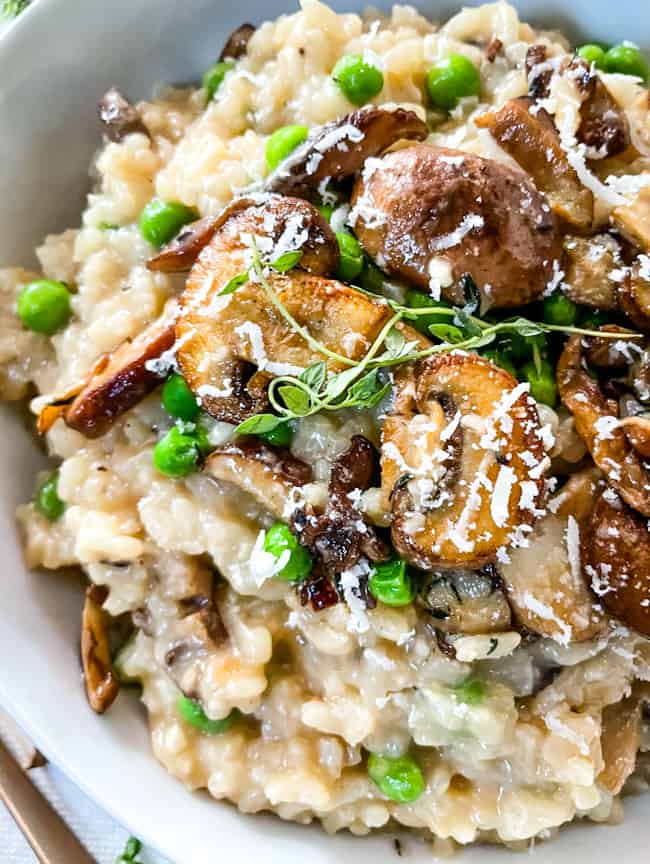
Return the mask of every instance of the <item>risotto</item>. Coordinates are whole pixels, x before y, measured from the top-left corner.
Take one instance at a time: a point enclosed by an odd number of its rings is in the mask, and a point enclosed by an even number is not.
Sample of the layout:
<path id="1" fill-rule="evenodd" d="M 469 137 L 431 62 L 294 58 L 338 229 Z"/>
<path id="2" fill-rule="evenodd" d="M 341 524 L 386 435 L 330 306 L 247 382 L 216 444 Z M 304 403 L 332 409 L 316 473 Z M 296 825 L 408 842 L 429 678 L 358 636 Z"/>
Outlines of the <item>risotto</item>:
<path id="1" fill-rule="evenodd" d="M 441 27 L 402 5 L 389 13 L 337 14 L 317 0 L 301 0 L 300 11 L 234 32 L 201 87 L 168 90 L 135 106 L 114 88 L 99 102 L 105 140 L 93 166 L 93 187 L 79 227 L 48 237 L 37 251 L 41 271 L 0 270 L 0 393 L 8 400 L 27 399 L 56 470 L 36 479 L 36 497 L 17 512 L 30 567 L 80 567 L 89 579 L 81 628 L 84 681 L 92 709 L 105 712 L 123 686 L 140 686 L 156 757 L 187 786 L 233 802 L 244 812 L 273 811 L 282 818 L 360 834 L 401 824 L 442 851 L 481 840 L 521 848 L 576 818 L 612 823 L 622 817 L 621 795 L 644 788 L 650 762 L 650 354 L 650 105 L 647 64 L 632 44 L 573 47 L 558 33 L 534 31 L 504 1 L 462 11 Z"/>

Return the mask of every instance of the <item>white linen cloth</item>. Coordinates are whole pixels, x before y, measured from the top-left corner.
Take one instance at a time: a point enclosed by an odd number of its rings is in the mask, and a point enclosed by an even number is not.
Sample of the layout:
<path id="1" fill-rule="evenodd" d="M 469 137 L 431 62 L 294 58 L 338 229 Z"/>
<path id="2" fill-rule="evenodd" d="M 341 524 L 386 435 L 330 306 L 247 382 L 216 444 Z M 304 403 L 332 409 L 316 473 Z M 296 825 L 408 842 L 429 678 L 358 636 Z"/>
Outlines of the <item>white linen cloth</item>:
<path id="1" fill-rule="evenodd" d="M 30 771 L 29 777 L 52 804 L 99 864 L 113 864 L 124 849 L 129 833 L 98 807 L 54 766 L 50 764 Z M 4 864 L 37 864 L 37 860 L 4 806 L 0 803 L 0 861 Z M 19 730 L 6 714 L 0 710 L 0 736 L 23 764 L 28 757 L 30 746 Z M 140 856 L 143 864 L 172 864 L 155 853 L 144 848 Z"/>

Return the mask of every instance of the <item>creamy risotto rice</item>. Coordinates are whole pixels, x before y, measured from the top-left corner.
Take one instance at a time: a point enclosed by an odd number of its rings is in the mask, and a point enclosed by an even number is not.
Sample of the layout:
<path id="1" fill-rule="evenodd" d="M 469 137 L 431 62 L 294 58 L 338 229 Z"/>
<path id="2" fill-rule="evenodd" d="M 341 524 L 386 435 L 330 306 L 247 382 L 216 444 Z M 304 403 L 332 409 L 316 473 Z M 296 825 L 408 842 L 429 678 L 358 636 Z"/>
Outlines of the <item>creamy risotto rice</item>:
<path id="1" fill-rule="evenodd" d="M 578 817 L 613 823 L 622 817 L 621 793 L 643 788 L 648 775 L 650 675 L 650 468 L 650 365 L 644 339 L 602 339 L 570 331 L 597 329 L 604 313 L 612 326 L 650 333 L 650 106 L 642 79 L 577 60 L 561 34 L 535 31 L 504 1 L 462 11 L 441 27 L 400 4 L 389 13 L 337 14 L 317 0 L 301 0 L 299 10 L 260 25 L 236 47 L 211 100 L 206 88 L 168 89 L 133 108 L 117 93 L 103 111 L 106 136 L 93 167 L 93 187 L 79 227 L 48 237 L 37 251 L 41 271 L 0 270 L 0 385 L 3 398 L 30 401 L 58 476 L 18 513 L 29 567 L 81 567 L 89 579 L 81 645 L 90 703 L 103 712 L 123 682 L 140 684 L 156 757 L 187 786 L 233 802 L 244 812 L 273 811 L 284 819 L 363 834 L 397 824 L 414 829 L 440 852 L 480 840 L 522 847 Z M 269 381 L 329 361 L 322 376 L 356 368 L 396 310 L 419 307 L 430 298 L 465 310 L 436 320 L 444 332 L 403 314 L 392 336 L 393 354 L 445 349 L 405 363 L 389 361 L 368 385 L 378 397 L 340 410 L 305 411 L 294 386 L 295 420 L 285 439 L 235 436 L 237 423 L 290 404 L 266 401 Z M 182 263 L 152 246 L 141 215 L 152 200 L 182 204 L 192 219 L 208 217 L 206 236 L 180 236 Z M 72 314 L 54 333 L 32 329 L 18 299 L 26 286 L 42 278 L 68 286 Z M 443 111 L 428 72 L 451 55 L 464 57 L 480 76 L 480 86 Z M 381 89 L 357 113 L 333 67 L 349 54 L 381 73 Z M 176 420 L 161 403 L 162 382 L 181 371 L 203 413 Z M 309 127 L 312 136 L 271 174 L 268 145 L 271 134 L 290 125 Z M 450 348 L 517 314 L 564 330 L 498 330 L 495 343 Z M 336 239 L 316 203 L 337 231 L 357 234 L 364 262 L 346 279 Z M 118 358 L 160 319 L 167 335 L 127 369 Z M 160 445 L 175 430 L 187 445 L 193 471 L 171 470 Z M 271 301 L 268 291 L 330 353 L 307 343 Z M 362 266 L 394 306 L 356 290 Z M 112 385 L 82 401 L 106 371 L 102 355 L 117 357 Z M 268 266 L 286 253 L 286 274 Z M 376 116 L 398 129 L 375 131 Z"/>

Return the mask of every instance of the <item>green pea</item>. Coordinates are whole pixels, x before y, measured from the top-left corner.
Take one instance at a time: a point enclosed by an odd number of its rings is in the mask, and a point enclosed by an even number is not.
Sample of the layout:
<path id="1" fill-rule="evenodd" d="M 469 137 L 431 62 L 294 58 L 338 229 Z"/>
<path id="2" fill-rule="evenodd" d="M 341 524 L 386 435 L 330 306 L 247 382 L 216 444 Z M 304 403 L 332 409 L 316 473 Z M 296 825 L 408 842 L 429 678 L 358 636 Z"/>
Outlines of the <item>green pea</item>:
<path id="1" fill-rule="evenodd" d="M 237 711 L 232 711 L 227 717 L 217 720 L 213 720 L 207 717 L 203 709 L 199 703 L 182 695 L 178 698 L 177 707 L 178 712 L 182 719 L 190 725 L 207 735 L 220 734 L 228 730 L 232 725 L 237 716 Z"/>
<path id="2" fill-rule="evenodd" d="M 637 77 L 642 79 L 646 84 L 650 75 L 650 70 L 648 64 L 639 48 L 629 43 L 625 42 L 614 46 L 607 51 L 604 60 L 604 65 L 605 71 L 612 73 L 618 73 Z"/>
<path id="3" fill-rule="evenodd" d="M 584 329 L 598 330 L 602 326 L 611 323 L 611 319 L 607 313 L 594 309 L 582 309 L 579 313 L 578 320 L 579 326 Z"/>
<path id="4" fill-rule="evenodd" d="M 278 578 L 291 582 L 297 582 L 303 580 L 311 571 L 313 564 L 311 557 L 308 552 L 299 542 L 288 526 L 278 521 L 267 531 L 263 545 L 264 550 L 273 555 L 276 559 L 280 559 L 285 552 L 289 553 L 286 563 L 280 571 L 275 574 Z"/>
<path id="5" fill-rule="evenodd" d="M 529 336 L 522 336 L 517 333 L 510 334 L 507 344 L 508 350 L 516 364 L 520 364 L 530 359 L 537 353 L 546 349 L 546 335 L 542 333 Z"/>
<path id="6" fill-rule="evenodd" d="M 174 426 L 157 443 L 153 452 L 153 460 L 155 468 L 163 475 L 174 478 L 184 477 L 196 470 L 200 460 L 200 451 L 196 438 L 181 431 L 178 427 Z"/>
<path id="7" fill-rule="evenodd" d="M 276 169 L 281 162 L 285 159 L 301 144 L 308 138 L 309 130 L 306 126 L 300 125 L 289 125 L 280 128 L 271 134 L 266 143 L 266 159 L 269 170 L 272 171 Z"/>
<path id="8" fill-rule="evenodd" d="M 409 289 L 406 294 L 405 303 L 407 307 L 418 309 L 431 308 L 450 309 L 451 307 L 443 301 L 434 300 L 431 296 L 415 289 Z M 433 312 L 429 315 L 419 315 L 410 322 L 412 326 L 425 335 L 430 337 L 429 326 L 433 324 L 449 324 L 452 320 L 452 316 L 439 314 Z"/>
<path id="9" fill-rule="evenodd" d="M 398 607 L 408 605 L 413 602 L 416 591 L 415 583 L 407 567 L 406 562 L 398 558 L 375 565 L 370 574 L 368 582 L 368 588 L 370 592 L 376 599 L 389 606 Z"/>
<path id="10" fill-rule="evenodd" d="M 515 365 L 506 352 L 497 349 L 495 350 L 489 350 L 484 352 L 483 356 L 488 359 L 496 365 L 502 368 L 515 378 L 517 378 L 517 371 Z"/>
<path id="11" fill-rule="evenodd" d="M 358 282 L 359 286 L 364 290 L 374 294 L 381 294 L 384 286 L 385 278 L 384 274 L 369 258 L 365 257 L 363 269 Z"/>
<path id="12" fill-rule="evenodd" d="M 425 780 L 421 769 L 417 762 L 410 756 L 405 756 L 393 758 L 371 753 L 368 758 L 367 769 L 370 778 L 385 796 L 391 800 L 400 803 L 410 803 L 418 799 L 425 789 Z"/>
<path id="13" fill-rule="evenodd" d="M 338 277 L 345 282 L 352 282 L 362 273 L 364 262 L 364 253 L 357 239 L 351 234 L 345 231 L 341 231 L 336 233 L 340 256 L 340 261 L 338 271 Z"/>
<path id="14" fill-rule="evenodd" d="M 332 204 L 326 203 L 323 203 L 316 205 L 316 209 L 320 212 L 327 222 L 330 222 L 333 213 L 335 208 Z"/>
<path id="15" fill-rule="evenodd" d="M 208 429 L 200 421 L 192 424 L 188 424 L 188 427 L 181 429 L 182 432 L 193 437 L 200 452 L 201 456 L 205 457 L 215 449 L 215 445 L 210 441 Z"/>
<path id="16" fill-rule="evenodd" d="M 159 248 L 172 240 L 184 225 L 198 219 L 199 214 L 195 208 L 187 206 L 179 202 L 166 202 L 159 199 L 153 199 L 143 209 L 140 219 L 140 229 L 143 236 L 151 245 Z"/>
<path id="17" fill-rule="evenodd" d="M 484 700 L 486 692 L 486 688 L 483 682 L 475 678 L 468 678 L 453 688 L 456 697 L 459 702 L 473 706 L 480 704 Z"/>
<path id="18" fill-rule="evenodd" d="M 435 107 L 449 111 L 456 107 L 461 98 L 480 95 L 480 74 L 478 69 L 468 58 L 460 54 L 451 54 L 451 55 L 435 63 L 428 72 L 426 76 L 426 86 L 431 102 Z"/>
<path id="19" fill-rule="evenodd" d="M 258 436 L 274 446 L 286 448 L 290 446 L 293 439 L 294 431 L 291 423 L 288 421 L 278 425 L 273 429 Z"/>
<path id="20" fill-rule="evenodd" d="M 332 71 L 332 77 L 348 100 L 357 107 L 366 103 L 380 93 L 384 85 L 384 77 L 382 71 L 375 66 L 365 61 L 361 54 L 345 55 L 338 60 Z"/>
<path id="21" fill-rule="evenodd" d="M 207 92 L 207 101 L 211 102 L 220 87 L 227 73 L 235 67 L 235 62 L 231 60 L 217 62 L 204 73 L 202 81 L 202 86 Z"/>
<path id="22" fill-rule="evenodd" d="M 44 517 L 53 522 L 59 519 L 65 510 L 65 503 L 58 497 L 58 486 L 59 472 L 56 470 L 47 476 L 38 488 L 35 499 L 35 507 Z"/>
<path id="23" fill-rule="evenodd" d="M 164 408 L 171 416 L 186 421 L 192 421 L 197 417 L 200 412 L 200 408 L 194 395 L 182 375 L 174 373 L 168 378 L 163 387 L 162 394 L 162 403 Z"/>
<path id="24" fill-rule="evenodd" d="M 19 295 L 17 302 L 17 310 L 19 318 L 25 327 L 36 332 L 51 335 L 66 325 L 71 315 L 70 294 L 67 286 L 61 282 L 49 280 L 36 280 L 24 286 Z"/>
<path id="25" fill-rule="evenodd" d="M 520 380 L 530 382 L 530 393 L 535 400 L 551 407 L 555 406 L 558 394 L 555 371 L 551 363 L 545 359 L 540 359 L 539 366 L 533 361 L 529 361 L 521 367 L 519 374 Z"/>
<path id="26" fill-rule="evenodd" d="M 578 316 L 578 306 L 559 290 L 550 295 L 543 300 L 543 320 L 549 324 L 564 326 L 571 326 L 575 324 Z"/>
<path id="27" fill-rule="evenodd" d="M 605 68 L 605 50 L 599 44 L 593 43 L 589 43 L 578 48 L 577 55 L 591 64 L 595 65 L 596 68 L 601 70 Z"/>

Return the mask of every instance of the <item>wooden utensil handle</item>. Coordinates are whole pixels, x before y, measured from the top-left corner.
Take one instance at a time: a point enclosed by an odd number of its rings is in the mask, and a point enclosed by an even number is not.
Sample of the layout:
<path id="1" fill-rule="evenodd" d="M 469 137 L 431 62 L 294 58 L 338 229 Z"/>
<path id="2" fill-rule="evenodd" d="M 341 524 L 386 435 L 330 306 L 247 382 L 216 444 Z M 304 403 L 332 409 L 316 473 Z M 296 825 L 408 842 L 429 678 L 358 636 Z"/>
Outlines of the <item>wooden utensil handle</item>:
<path id="1" fill-rule="evenodd" d="M 88 853 L 58 814 L 23 772 L 4 744 L 0 740 L 0 798 L 25 837 L 41 864 L 97 864 Z"/>

